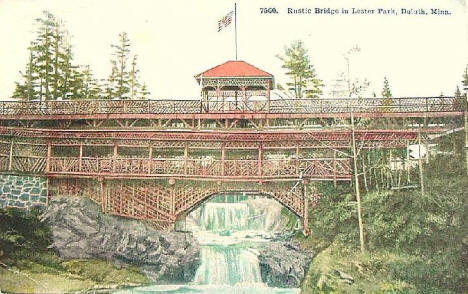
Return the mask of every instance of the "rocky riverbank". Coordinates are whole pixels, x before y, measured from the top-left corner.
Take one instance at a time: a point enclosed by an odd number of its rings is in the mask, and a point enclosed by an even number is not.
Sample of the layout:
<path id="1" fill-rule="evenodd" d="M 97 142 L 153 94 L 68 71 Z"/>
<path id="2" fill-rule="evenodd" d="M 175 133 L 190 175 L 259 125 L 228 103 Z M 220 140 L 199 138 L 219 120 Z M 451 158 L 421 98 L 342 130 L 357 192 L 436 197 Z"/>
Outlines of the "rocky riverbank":
<path id="1" fill-rule="evenodd" d="M 52 246 L 59 256 L 66 259 L 86 259 L 93 258 L 110 260 L 117 264 L 129 264 L 141 267 L 150 279 L 159 283 L 184 283 L 192 281 L 199 264 L 200 247 L 191 234 L 174 232 L 161 232 L 139 221 L 102 214 L 97 205 L 84 198 L 59 197 L 51 200 L 43 218 L 51 228 L 53 242 Z"/>
<path id="2" fill-rule="evenodd" d="M 302 280 L 305 276 L 312 258 L 310 254 L 304 251 L 294 242 L 278 242 L 265 243 L 260 250 L 259 248 L 259 263 L 261 271 L 262 279 L 268 286 L 275 287 L 294 288 L 299 287 Z"/>

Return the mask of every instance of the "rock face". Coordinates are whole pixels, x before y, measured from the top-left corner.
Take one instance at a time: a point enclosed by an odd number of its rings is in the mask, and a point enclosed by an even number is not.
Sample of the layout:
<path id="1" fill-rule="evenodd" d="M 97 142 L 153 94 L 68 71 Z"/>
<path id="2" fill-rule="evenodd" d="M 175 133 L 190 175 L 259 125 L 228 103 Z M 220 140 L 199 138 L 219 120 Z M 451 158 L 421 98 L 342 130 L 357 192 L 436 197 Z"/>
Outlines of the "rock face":
<path id="1" fill-rule="evenodd" d="M 305 276 L 312 258 L 309 254 L 300 249 L 299 246 L 291 242 L 274 242 L 270 243 L 266 243 L 259 251 L 259 262 L 261 271 L 262 279 L 268 286 L 277 287 L 299 287 L 302 280 Z"/>
<path id="2" fill-rule="evenodd" d="M 50 224 L 53 240 L 53 247 L 62 258 L 104 258 L 119 263 L 125 263 L 135 265 L 144 269 L 148 277 L 154 281 L 160 283 L 191 282 L 200 263 L 200 249 L 197 241 L 189 233 L 167 232 L 161 232 L 139 221 L 102 214 L 96 204 L 85 198 L 60 197 L 51 200 L 42 219 Z"/>

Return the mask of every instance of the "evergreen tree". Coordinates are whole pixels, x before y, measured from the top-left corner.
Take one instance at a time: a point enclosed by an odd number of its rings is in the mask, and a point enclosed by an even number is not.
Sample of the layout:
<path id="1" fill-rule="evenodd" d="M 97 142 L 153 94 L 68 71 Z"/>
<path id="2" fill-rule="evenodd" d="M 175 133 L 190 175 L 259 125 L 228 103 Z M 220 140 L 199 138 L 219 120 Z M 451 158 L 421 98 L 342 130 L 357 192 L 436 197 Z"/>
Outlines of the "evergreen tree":
<path id="1" fill-rule="evenodd" d="M 37 36 L 35 49 L 38 55 L 37 64 L 37 68 L 41 82 L 39 89 L 39 99 L 42 100 L 48 100 L 53 98 L 50 92 L 51 88 L 51 75 L 54 71 L 52 64 L 51 56 L 53 56 L 53 35 L 55 30 L 54 27 L 56 22 L 55 17 L 50 13 L 44 10 L 43 14 L 43 18 L 35 19 L 38 26 Z"/>
<path id="2" fill-rule="evenodd" d="M 131 65 L 131 69 L 129 73 L 129 80 L 130 78 L 129 85 L 130 99 L 138 99 L 139 93 L 138 93 L 141 86 L 138 81 L 138 75 L 139 71 L 136 66 L 137 56 L 138 55 L 134 55 L 132 61 Z"/>
<path id="3" fill-rule="evenodd" d="M 24 73 L 20 71 L 21 77 L 24 83 L 16 82 L 16 86 L 12 97 L 20 99 L 29 101 L 31 100 L 38 99 L 37 87 L 39 83 L 39 78 L 37 73 L 35 69 L 35 65 L 37 56 L 34 50 L 35 46 L 33 42 L 28 49 L 29 53 L 29 59 Z"/>
<path id="4" fill-rule="evenodd" d="M 99 98 L 100 88 L 96 79 L 93 77 L 92 72 L 89 65 L 85 66 L 81 72 L 82 73 L 81 77 L 82 85 L 81 91 L 79 97 L 85 99 L 97 99 Z"/>
<path id="5" fill-rule="evenodd" d="M 382 92 L 382 98 L 383 96 L 382 105 L 382 111 L 389 111 L 391 107 L 394 103 L 393 104 L 392 94 L 390 88 L 388 79 L 385 76 L 384 79 L 384 84 Z"/>
<path id="6" fill-rule="evenodd" d="M 115 98 L 124 99 L 129 98 L 130 82 L 129 73 L 127 69 L 127 62 L 129 58 L 130 48 L 130 42 L 127 33 L 123 32 L 119 34 L 119 44 L 110 46 L 115 50 L 113 55 L 115 59 L 112 63 L 112 67 L 111 78 L 115 79 L 116 85 L 114 89 Z"/>
<path id="7" fill-rule="evenodd" d="M 79 67 L 73 64 L 73 60 L 72 49 L 68 32 L 64 28 L 62 21 L 58 20 L 55 16 L 44 10 L 42 18 L 36 19 L 37 31 L 37 37 L 30 47 L 30 55 L 25 74 L 22 74 L 22 81 L 16 83 L 16 88 L 12 96 L 30 100 L 34 99 L 45 100 L 55 100 L 59 98 L 79 98 L 82 84 L 81 78 L 82 74 L 78 71 Z"/>
<path id="8" fill-rule="evenodd" d="M 291 44 L 290 47 L 285 48 L 284 56 L 277 55 L 278 58 L 283 61 L 283 68 L 287 70 L 286 74 L 290 77 L 290 81 L 286 83 L 287 89 L 294 94 L 294 97 L 298 99 L 303 98 L 318 98 L 322 93 L 322 89 L 323 85 L 322 80 L 318 79 L 317 75 L 314 68 L 310 63 L 310 59 L 307 53 L 307 49 L 304 48 L 302 41 L 296 41 Z"/>
<path id="9" fill-rule="evenodd" d="M 130 41 L 126 33 L 123 32 L 119 34 L 119 41 L 117 45 L 110 45 L 114 49 L 113 58 L 111 61 L 111 72 L 106 82 L 104 95 L 103 96 L 109 99 L 115 98 L 122 99 L 144 99 L 149 93 L 144 85 L 141 84 L 139 80 L 139 71 L 137 67 L 137 55 L 130 56 Z M 131 63 L 127 64 L 130 59 L 131 59 Z"/>
<path id="10" fill-rule="evenodd" d="M 462 85 L 463 85 L 465 91 L 468 91 L 468 64 L 465 69 L 465 71 L 463 75 Z"/>
<path id="11" fill-rule="evenodd" d="M 147 88 L 146 84 L 145 83 L 141 86 L 140 93 L 140 98 L 143 99 L 148 99 L 148 96 L 150 93 Z"/>
<path id="12" fill-rule="evenodd" d="M 118 96 L 117 90 L 119 86 L 117 64 L 115 60 L 111 60 L 111 72 L 108 78 L 105 82 L 104 91 L 103 96 L 108 99 L 112 99 Z"/>

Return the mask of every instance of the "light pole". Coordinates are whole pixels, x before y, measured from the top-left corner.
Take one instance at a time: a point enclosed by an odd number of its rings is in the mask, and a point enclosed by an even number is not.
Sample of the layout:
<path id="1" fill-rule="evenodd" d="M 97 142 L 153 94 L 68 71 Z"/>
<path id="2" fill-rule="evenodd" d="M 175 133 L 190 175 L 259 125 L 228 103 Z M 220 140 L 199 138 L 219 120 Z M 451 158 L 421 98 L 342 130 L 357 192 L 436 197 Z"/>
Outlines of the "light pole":
<path id="1" fill-rule="evenodd" d="M 350 56 L 351 54 L 356 52 L 360 52 L 361 48 L 357 45 L 356 45 L 350 49 L 345 53 L 343 55 L 346 61 L 347 67 L 347 76 L 348 94 L 350 98 L 351 96 L 351 91 L 350 72 Z"/>

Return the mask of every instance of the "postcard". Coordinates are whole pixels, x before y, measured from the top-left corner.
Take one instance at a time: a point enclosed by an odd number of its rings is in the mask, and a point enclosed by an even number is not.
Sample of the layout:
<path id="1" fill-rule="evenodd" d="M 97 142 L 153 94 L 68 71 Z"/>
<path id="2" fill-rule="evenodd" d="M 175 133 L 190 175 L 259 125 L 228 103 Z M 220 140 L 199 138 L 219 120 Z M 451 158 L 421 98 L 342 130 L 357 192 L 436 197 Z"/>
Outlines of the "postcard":
<path id="1" fill-rule="evenodd" d="M 367 1 L 322 0 L 260 1 L 43 0 L 0 0 L 0 217 L 0 293 L 237 293 L 467 293 L 468 249 L 467 219 L 468 163 L 468 8 L 465 0 Z"/>

